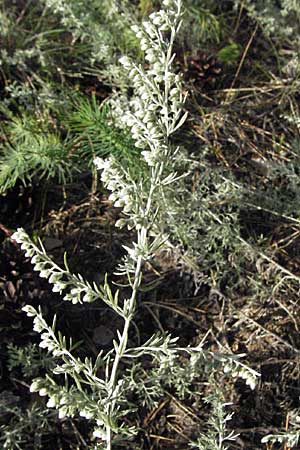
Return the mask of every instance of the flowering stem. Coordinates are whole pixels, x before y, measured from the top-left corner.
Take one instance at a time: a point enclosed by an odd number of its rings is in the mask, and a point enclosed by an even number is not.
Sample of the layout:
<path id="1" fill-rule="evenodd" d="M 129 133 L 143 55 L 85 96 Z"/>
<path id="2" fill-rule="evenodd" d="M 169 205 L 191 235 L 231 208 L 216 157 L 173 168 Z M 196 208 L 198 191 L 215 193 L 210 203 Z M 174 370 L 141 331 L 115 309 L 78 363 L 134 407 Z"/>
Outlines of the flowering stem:
<path id="1" fill-rule="evenodd" d="M 114 393 L 117 385 L 119 364 L 127 349 L 128 337 L 129 328 L 136 309 L 136 298 L 141 282 L 142 268 L 145 257 L 145 255 L 139 255 L 137 258 L 131 296 L 129 301 L 129 305 L 127 311 L 123 330 L 111 371 L 109 385 L 110 385 L 109 398 L 113 398 L 109 405 L 109 412 L 108 416 L 112 417 L 115 406 L 116 405 L 117 397 Z M 148 233 L 152 225 L 147 223 L 152 211 L 153 195 L 160 182 L 160 176 L 163 163 L 156 163 L 155 167 L 152 168 L 151 173 L 151 182 L 147 201 L 143 217 L 145 225 L 138 231 L 138 248 L 148 248 Z M 111 450 L 112 440 L 112 432 L 111 428 L 108 424 L 106 427 L 106 440 L 107 450 Z"/>
<path id="2" fill-rule="evenodd" d="M 110 397 L 112 397 L 116 386 L 119 364 L 127 348 L 128 337 L 128 333 L 132 318 L 135 311 L 136 303 L 136 298 L 137 294 L 141 281 L 141 276 L 143 257 L 139 256 L 137 260 L 133 286 L 128 310 L 128 315 L 125 320 L 123 331 L 113 365 L 110 378 Z M 111 428 L 108 424 L 106 428 L 107 432 L 106 437 L 107 450 L 111 450 L 112 446 L 111 437 Z M 109 407 L 110 417 L 112 414 L 115 406 L 116 400 L 115 396 Z"/>
<path id="3" fill-rule="evenodd" d="M 137 293 L 140 285 L 141 279 L 141 274 L 143 258 L 142 256 L 139 256 L 137 262 L 134 280 L 134 283 L 132 289 L 132 294 L 130 299 L 128 316 L 125 320 L 123 331 L 118 349 L 119 350 L 114 361 L 111 373 L 110 382 L 112 389 L 115 385 L 117 376 L 118 367 L 121 359 L 127 347 L 128 336 L 128 332 L 129 328 L 133 315 L 135 311 Z M 115 400 L 112 403 L 114 406 Z"/>
<path id="4" fill-rule="evenodd" d="M 94 162 L 102 172 L 101 179 L 108 189 L 112 192 L 111 197 L 117 207 L 123 206 L 125 215 L 129 216 L 128 225 L 137 229 L 137 241 L 132 248 L 127 248 L 131 266 L 124 266 L 127 272 L 134 270 L 131 297 L 124 301 L 123 313 L 124 323 L 122 333 L 118 333 L 118 342 L 114 343 L 115 349 L 115 356 L 110 370 L 107 375 L 108 395 L 107 416 L 113 420 L 115 416 L 120 387 L 118 375 L 120 363 L 127 350 L 129 329 L 136 309 L 136 299 L 141 282 L 143 262 L 147 260 L 156 250 L 164 240 L 165 223 L 158 213 L 164 205 L 160 198 L 164 196 L 163 180 L 166 169 L 170 167 L 170 159 L 174 157 L 169 140 L 176 126 L 181 126 L 182 122 L 180 118 L 182 107 L 182 98 L 180 76 L 175 75 L 171 68 L 174 57 L 173 50 L 174 41 L 180 25 L 180 18 L 182 14 L 182 0 L 163 0 L 164 9 L 160 12 L 150 14 L 148 22 L 143 22 L 143 28 L 133 27 L 146 53 L 145 57 L 152 65 L 148 71 L 132 62 L 128 57 L 121 58 L 120 62 L 132 77 L 136 95 L 129 103 L 129 107 L 124 116 L 124 124 L 131 128 L 133 137 L 136 141 L 137 147 L 143 148 L 142 154 L 149 169 L 148 175 L 149 185 L 142 177 L 139 185 L 140 193 L 134 181 L 129 179 L 129 173 L 112 158 L 105 161 L 99 158 Z M 111 450 L 113 426 L 108 421 L 106 428 L 106 440 L 107 450 Z M 175 173 L 170 173 L 170 180 L 175 180 Z M 154 240 L 148 238 L 152 235 L 156 236 Z M 170 37 L 164 33 L 170 31 Z M 159 195 L 155 192 L 159 189 Z"/>

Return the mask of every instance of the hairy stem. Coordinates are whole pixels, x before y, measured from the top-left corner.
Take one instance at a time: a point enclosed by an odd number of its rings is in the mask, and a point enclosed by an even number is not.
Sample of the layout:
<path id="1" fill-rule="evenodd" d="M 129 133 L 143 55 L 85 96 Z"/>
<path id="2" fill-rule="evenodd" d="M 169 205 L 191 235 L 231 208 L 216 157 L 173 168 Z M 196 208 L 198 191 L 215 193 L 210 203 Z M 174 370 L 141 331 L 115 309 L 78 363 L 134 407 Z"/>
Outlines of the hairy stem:
<path id="1" fill-rule="evenodd" d="M 130 300 L 128 317 L 125 320 L 125 322 L 117 353 L 116 354 L 113 365 L 110 378 L 110 397 L 112 397 L 116 387 L 118 371 L 119 366 L 121 359 L 125 352 L 127 348 L 128 337 L 128 333 L 132 318 L 135 311 L 136 305 L 136 298 L 137 294 L 141 281 L 141 276 L 143 257 L 139 256 L 137 261 L 134 279 L 134 283 L 132 288 L 132 292 Z M 111 427 L 108 425 L 106 428 L 106 438 L 107 450 L 112 450 L 112 434 Z M 111 417 L 114 410 L 116 402 L 116 398 L 115 396 L 111 403 L 109 408 Z"/>

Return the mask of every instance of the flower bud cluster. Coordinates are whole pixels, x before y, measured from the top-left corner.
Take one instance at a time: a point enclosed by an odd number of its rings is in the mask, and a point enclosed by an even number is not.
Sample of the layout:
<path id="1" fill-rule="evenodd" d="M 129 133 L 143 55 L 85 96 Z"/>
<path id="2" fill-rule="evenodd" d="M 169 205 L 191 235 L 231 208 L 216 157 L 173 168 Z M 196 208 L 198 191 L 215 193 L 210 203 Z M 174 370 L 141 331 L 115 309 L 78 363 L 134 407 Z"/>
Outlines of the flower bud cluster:
<path id="1" fill-rule="evenodd" d="M 180 26 L 181 10 L 181 0 L 167 0 L 162 4 L 166 9 L 150 14 L 148 21 L 143 22 L 141 27 L 135 24 L 132 28 L 140 42 L 141 48 L 145 53 L 147 68 L 136 65 L 129 57 L 125 56 L 119 60 L 128 73 L 134 89 L 135 95 L 129 102 L 129 106 L 122 119 L 123 123 L 130 128 L 137 147 L 144 149 L 142 153 L 148 165 L 153 167 L 161 158 L 162 146 L 166 145 L 168 137 L 182 124 L 182 108 L 185 98 L 182 93 L 181 79 L 180 75 L 174 73 L 171 66 L 175 56 L 172 52 L 172 48 L 176 34 Z"/>
<path id="2" fill-rule="evenodd" d="M 20 244 L 22 249 L 25 250 L 25 256 L 31 258 L 34 270 L 39 272 L 40 277 L 48 280 L 53 286 L 52 291 L 60 293 L 68 289 L 68 292 L 64 295 L 63 300 L 70 301 L 74 304 L 85 302 L 92 302 L 101 297 L 101 293 L 95 289 L 79 275 L 72 274 L 66 269 L 62 269 L 47 256 L 44 249 L 39 249 L 31 240 L 24 229 L 20 228 L 11 236 L 15 241 Z"/>
<path id="3" fill-rule="evenodd" d="M 96 407 L 95 402 L 90 400 L 89 403 L 82 392 L 81 392 L 73 386 L 68 389 L 67 387 L 56 384 L 53 379 L 36 378 L 32 383 L 30 387 L 30 392 L 38 392 L 40 396 L 48 396 L 49 398 L 47 405 L 48 408 L 54 408 L 58 409 L 60 419 L 66 417 L 72 417 L 79 411 L 81 416 L 86 417 L 85 412 L 87 409 L 89 413 L 89 418 L 95 418 L 98 416 L 95 412 Z M 93 409 L 92 413 L 89 411 Z M 81 414 L 82 410 L 83 414 Z"/>
<path id="4" fill-rule="evenodd" d="M 131 268 L 131 263 L 141 258 L 146 261 L 153 252 L 139 235 L 140 230 L 147 229 L 150 237 L 160 235 L 164 227 L 160 225 L 160 217 L 159 212 L 163 194 L 160 190 L 175 179 L 175 174 L 170 174 L 169 169 L 173 170 L 173 166 L 177 156 L 169 140 L 170 135 L 176 131 L 184 122 L 186 114 L 182 115 L 182 106 L 185 100 L 182 92 L 181 77 L 172 70 L 172 63 L 175 56 L 172 51 L 175 38 L 181 23 L 182 9 L 182 0 L 164 0 L 162 11 L 154 12 L 141 26 L 135 25 L 132 28 L 140 42 L 141 48 L 144 52 L 146 63 L 144 67 L 136 64 L 126 55 L 119 60 L 129 75 L 134 91 L 134 95 L 126 104 L 122 104 L 124 99 L 120 99 L 119 103 L 115 101 L 119 116 L 119 120 L 125 127 L 129 127 L 136 146 L 142 150 L 141 154 L 150 169 L 148 178 L 141 176 L 138 182 L 133 180 L 128 170 L 123 168 L 113 156 L 105 160 L 96 157 L 95 163 L 98 169 L 102 171 L 101 179 L 104 184 L 111 192 L 109 199 L 113 201 L 115 206 L 122 207 L 126 217 L 117 221 L 116 226 L 120 227 L 126 224 L 130 230 L 134 226 L 138 233 L 138 243 L 131 248 L 126 247 L 128 260 L 126 266 Z M 168 165 L 168 176 L 163 180 L 163 174 Z M 155 211 L 151 210 L 151 202 L 155 203 Z"/>
<path id="5" fill-rule="evenodd" d="M 140 211 L 141 206 L 138 200 L 139 191 L 137 186 L 130 178 L 129 173 L 123 169 L 115 158 L 112 156 L 106 159 L 96 158 L 94 162 L 98 170 L 101 170 L 101 180 L 111 192 L 109 198 L 114 204 L 114 206 L 123 208 L 123 211 L 129 218 L 122 218 L 117 221 L 115 225 L 120 228 L 126 224 L 130 230 L 134 225 L 139 229 Z"/>
<path id="6" fill-rule="evenodd" d="M 131 211 L 132 207 L 132 199 L 133 189 L 126 179 L 127 174 L 125 171 L 121 172 L 121 167 L 115 158 L 111 157 L 104 160 L 98 156 L 94 161 L 94 162 L 98 170 L 102 170 L 101 177 L 102 181 L 112 193 L 110 194 L 109 199 L 113 202 L 116 207 L 123 207 L 124 213 Z"/>
<path id="7" fill-rule="evenodd" d="M 222 355 L 216 354 L 214 356 L 216 360 L 222 362 L 223 368 L 224 373 L 229 373 L 234 378 L 238 377 L 244 380 L 247 385 L 254 391 L 257 381 L 260 376 L 260 374 L 253 369 L 238 361 L 238 358 L 245 355 L 228 355 L 224 354 Z"/>

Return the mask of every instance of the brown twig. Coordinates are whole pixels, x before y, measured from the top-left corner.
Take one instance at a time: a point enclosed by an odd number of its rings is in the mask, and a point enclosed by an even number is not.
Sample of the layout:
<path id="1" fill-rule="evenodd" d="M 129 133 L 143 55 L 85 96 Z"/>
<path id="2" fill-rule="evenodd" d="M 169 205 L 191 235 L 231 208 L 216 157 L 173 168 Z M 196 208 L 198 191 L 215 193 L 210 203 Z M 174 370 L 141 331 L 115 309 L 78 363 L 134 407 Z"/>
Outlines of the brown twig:
<path id="1" fill-rule="evenodd" d="M 230 88 L 225 100 L 225 104 L 229 103 L 229 99 L 231 95 L 232 91 L 233 88 L 240 73 L 241 69 L 243 65 L 248 52 L 253 40 L 258 28 L 258 24 L 257 24 L 246 46 L 241 59 L 237 70 L 233 80 L 231 84 Z"/>

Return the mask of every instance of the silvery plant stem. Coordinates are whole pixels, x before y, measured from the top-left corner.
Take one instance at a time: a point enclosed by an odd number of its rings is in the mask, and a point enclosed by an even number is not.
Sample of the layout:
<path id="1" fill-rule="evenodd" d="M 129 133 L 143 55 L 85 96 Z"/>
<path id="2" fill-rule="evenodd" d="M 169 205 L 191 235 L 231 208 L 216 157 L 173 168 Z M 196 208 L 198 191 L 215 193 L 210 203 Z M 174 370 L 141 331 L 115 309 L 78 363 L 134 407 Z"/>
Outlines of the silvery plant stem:
<path id="1" fill-rule="evenodd" d="M 120 362 L 127 348 L 129 328 L 136 309 L 136 298 L 141 282 L 142 268 L 144 259 L 142 255 L 137 257 L 131 296 L 130 298 L 128 310 L 124 325 L 124 326 L 120 341 L 113 364 L 111 371 L 109 384 L 110 386 L 110 390 L 109 394 L 112 399 L 109 408 L 109 415 L 112 416 L 116 403 L 116 397 L 114 393 L 118 379 L 118 370 Z M 152 172 L 152 181 L 146 207 L 144 217 L 146 223 L 152 208 L 152 197 L 159 180 L 157 174 L 159 167 L 158 163 Z M 148 235 L 148 227 L 143 227 L 138 232 L 138 244 L 145 247 L 147 245 Z M 108 424 L 106 427 L 106 440 L 107 450 L 112 450 L 112 432 L 111 428 Z"/>
<path id="2" fill-rule="evenodd" d="M 113 398 L 118 375 L 119 364 L 124 353 L 126 351 L 128 339 L 128 333 L 132 318 L 134 314 L 136 306 L 136 298 L 138 290 L 140 285 L 141 279 L 142 264 L 143 260 L 142 256 L 140 256 L 137 261 L 135 274 L 134 281 L 129 307 L 129 314 L 125 321 L 121 339 L 118 348 L 114 361 L 111 372 L 110 381 L 110 394 Z M 107 432 L 106 436 L 107 450 L 112 450 L 112 434 L 111 429 L 109 425 L 107 425 L 106 430 Z M 116 403 L 116 398 L 114 398 L 110 405 L 110 413 L 112 413 Z"/>

